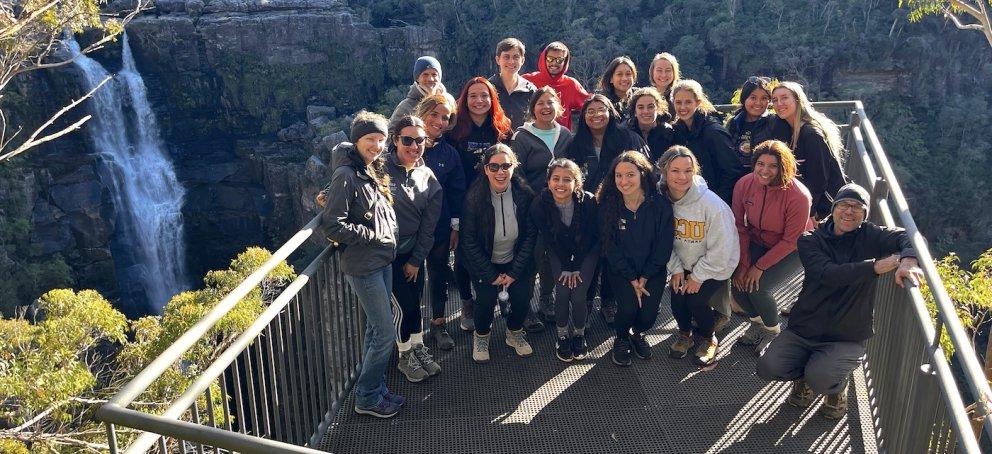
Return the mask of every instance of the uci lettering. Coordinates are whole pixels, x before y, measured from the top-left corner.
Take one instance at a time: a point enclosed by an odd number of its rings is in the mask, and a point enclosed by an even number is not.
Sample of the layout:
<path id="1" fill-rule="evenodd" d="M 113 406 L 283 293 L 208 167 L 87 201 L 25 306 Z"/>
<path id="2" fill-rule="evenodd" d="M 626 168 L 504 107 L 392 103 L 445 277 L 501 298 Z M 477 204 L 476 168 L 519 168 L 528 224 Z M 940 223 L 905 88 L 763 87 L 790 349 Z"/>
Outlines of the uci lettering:
<path id="1" fill-rule="evenodd" d="M 675 219 L 675 234 L 678 238 L 690 240 L 703 240 L 705 237 L 705 222 L 701 221 L 691 221 L 683 219 Z"/>

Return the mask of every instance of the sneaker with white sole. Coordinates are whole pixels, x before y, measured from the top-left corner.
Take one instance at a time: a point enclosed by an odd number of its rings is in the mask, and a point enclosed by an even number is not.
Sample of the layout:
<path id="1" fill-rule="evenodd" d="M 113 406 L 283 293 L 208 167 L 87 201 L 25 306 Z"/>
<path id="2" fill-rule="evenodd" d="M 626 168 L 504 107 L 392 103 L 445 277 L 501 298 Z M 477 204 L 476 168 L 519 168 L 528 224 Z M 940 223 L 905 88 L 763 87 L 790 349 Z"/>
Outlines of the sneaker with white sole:
<path id="1" fill-rule="evenodd" d="M 533 350 L 531 346 L 527 341 L 525 337 L 525 331 L 522 329 L 517 331 L 507 330 L 506 335 L 505 344 L 513 348 L 518 356 L 523 357 L 528 357 L 533 354 Z"/>
<path id="2" fill-rule="evenodd" d="M 390 418 L 396 415 L 400 409 L 400 405 L 392 401 L 385 398 L 382 398 L 378 404 L 374 407 L 366 408 L 355 406 L 354 411 L 359 414 L 368 415 L 380 418 Z"/>
<path id="3" fill-rule="evenodd" d="M 412 348 L 413 353 L 419 361 L 424 370 L 431 376 L 435 376 L 441 372 L 441 367 L 433 358 L 430 354 L 428 348 L 423 344 L 415 344 Z"/>
<path id="4" fill-rule="evenodd" d="M 564 362 L 570 362 L 574 359 L 573 357 L 572 344 L 567 335 L 562 334 L 558 337 L 556 341 L 556 357 L 560 360 Z"/>
<path id="5" fill-rule="evenodd" d="M 490 359 L 489 347 L 490 335 L 492 334 L 480 335 L 477 333 L 473 333 L 473 340 L 472 359 L 478 363 L 487 363 Z"/>
<path id="6" fill-rule="evenodd" d="M 409 350 L 400 352 L 397 369 L 407 378 L 408 381 L 416 383 L 421 381 L 428 377 L 429 375 L 411 349 Z"/>

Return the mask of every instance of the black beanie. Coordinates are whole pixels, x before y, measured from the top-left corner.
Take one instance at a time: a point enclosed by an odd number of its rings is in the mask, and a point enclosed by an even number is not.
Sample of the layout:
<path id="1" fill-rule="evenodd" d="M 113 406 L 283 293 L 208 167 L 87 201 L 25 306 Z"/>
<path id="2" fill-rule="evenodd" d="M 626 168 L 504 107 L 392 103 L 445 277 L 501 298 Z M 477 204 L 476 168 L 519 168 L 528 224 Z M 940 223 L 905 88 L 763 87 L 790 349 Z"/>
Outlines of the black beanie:
<path id="1" fill-rule="evenodd" d="M 742 85 L 740 99 L 742 106 L 744 102 L 756 88 L 760 88 L 769 92 L 768 87 L 771 81 L 768 77 L 752 76 Z"/>
<path id="2" fill-rule="evenodd" d="M 867 219 L 869 213 L 870 201 L 870 195 L 866 189 L 855 183 L 848 183 L 840 188 L 837 193 L 832 206 L 832 210 L 839 203 L 843 201 L 853 201 L 859 203 L 865 211 L 865 218 Z"/>
<path id="3" fill-rule="evenodd" d="M 352 123 L 349 137 L 352 143 L 357 143 L 359 139 L 365 135 L 378 132 L 388 137 L 388 123 L 386 119 L 378 116 L 377 117 L 369 120 L 359 120 L 357 119 Z"/>

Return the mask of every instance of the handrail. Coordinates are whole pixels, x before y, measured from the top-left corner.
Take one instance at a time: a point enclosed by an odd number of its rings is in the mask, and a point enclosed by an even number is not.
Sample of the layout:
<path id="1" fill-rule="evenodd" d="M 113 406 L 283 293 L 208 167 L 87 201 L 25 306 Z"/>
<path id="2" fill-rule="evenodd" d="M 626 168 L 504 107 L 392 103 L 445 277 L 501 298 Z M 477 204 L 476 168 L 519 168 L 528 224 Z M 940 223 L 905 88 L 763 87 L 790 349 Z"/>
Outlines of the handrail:
<path id="1" fill-rule="evenodd" d="M 314 275 L 318 265 L 335 249 L 333 245 L 328 245 L 295 280 L 283 290 L 258 318 L 199 375 L 188 387 L 185 392 L 168 407 L 160 417 L 176 421 L 212 383 L 269 324 Z M 107 421 L 117 423 L 132 422 L 122 406 L 108 405 L 97 410 L 97 416 Z M 144 452 L 154 444 L 159 437 L 157 433 L 145 432 L 132 442 L 125 452 L 137 454 Z M 237 449 L 232 447 L 211 442 L 219 447 Z M 137 426 L 135 428 L 142 429 L 145 427 Z M 287 446 L 296 446 L 282 443 Z"/>
<path id="2" fill-rule="evenodd" d="M 854 101 L 862 128 L 872 148 L 876 151 L 875 156 L 881 175 L 889 185 L 890 197 L 897 209 L 902 226 L 907 232 L 918 255 L 918 261 L 923 271 L 937 307 L 937 313 L 955 348 L 954 354 L 966 376 L 966 381 L 976 400 L 976 410 L 984 419 L 983 424 L 986 435 L 992 437 L 992 418 L 988 418 L 989 405 L 992 400 L 992 392 L 976 353 L 964 329 L 936 268 L 925 240 L 920 232 L 910 211 L 897 179 L 872 125 L 865 112 L 861 101 Z M 939 337 L 935 335 L 930 340 L 939 348 Z"/>
<path id="3" fill-rule="evenodd" d="M 320 222 L 320 217 L 316 216 L 274 253 L 271 258 L 264 263 L 226 296 L 202 318 L 183 334 L 150 363 L 109 400 L 109 403 L 125 408 L 142 393 L 163 373 L 171 367 L 187 351 L 191 348 L 222 318 L 253 289 L 261 283 L 265 276 L 283 261 L 310 237 Z"/>

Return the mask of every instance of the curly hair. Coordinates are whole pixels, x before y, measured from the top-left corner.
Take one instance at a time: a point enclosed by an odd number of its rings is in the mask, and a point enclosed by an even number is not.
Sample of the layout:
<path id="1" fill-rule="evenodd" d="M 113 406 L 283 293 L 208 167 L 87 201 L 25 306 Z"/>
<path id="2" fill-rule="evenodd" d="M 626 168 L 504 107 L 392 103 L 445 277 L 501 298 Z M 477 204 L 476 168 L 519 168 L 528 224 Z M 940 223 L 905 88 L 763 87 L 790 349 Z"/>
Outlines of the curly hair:
<path id="1" fill-rule="evenodd" d="M 655 100 L 656 107 L 656 114 L 659 119 L 668 117 L 669 119 L 671 114 L 668 110 L 668 103 L 664 101 L 663 97 L 659 91 L 653 87 L 645 87 L 634 90 L 630 98 L 628 106 L 628 111 L 630 118 L 636 118 L 636 104 L 641 97 L 648 96 Z"/>
<path id="2" fill-rule="evenodd" d="M 778 163 L 779 169 L 778 174 L 772 182 L 772 186 L 786 188 L 791 184 L 797 173 L 797 162 L 792 150 L 785 143 L 778 140 L 767 140 L 757 145 L 752 154 L 752 165 L 756 163 L 759 157 L 763 155 L 769 155 L 774 157 Z"/>
<path id="3" fill-rule="evenodd" d="M 615 180 L 616 168 L 621 163 L 629 163 L 636 167 L 640 174 L 640 186 L 646 198 L 651 197 L 657 184 L 657 178 L 648 159 L 641 152 L 630 150 L 624 152 L 612 161 L 609 170 L 605 175 L 596 193 L 596 199 L 599 205 L 601 238 L 605 239 L 604 245 L 612 244 L 616 237 L 616 227 L 620 214 L 620 209 L 623 204 L 623 197 L 616 185 Z"/>
<path id="4" fill-rule="evenodd" d="M 491 104 L 488 117 L 496 134 L 497 142 L 504 142 L 509 136 L 511 129 L 511 122 L 500 105 L 499 96 L 494 86 L 484 77 L 476 76 L 469 80 L 463 87 L 457 100 L 455 125 L 451 132 L 451 137 L 456 143 L 466 138 L 471 131 L 472 121 L 468 107 L 468 93 L 470 88 L 477 84 L 485 85 L 491 100 Z"/>

